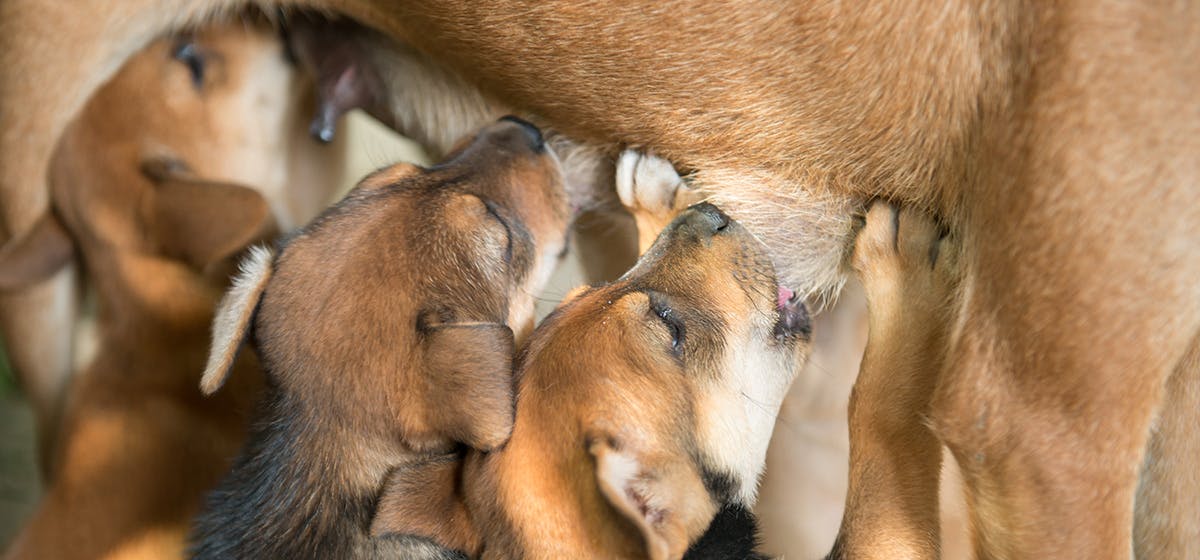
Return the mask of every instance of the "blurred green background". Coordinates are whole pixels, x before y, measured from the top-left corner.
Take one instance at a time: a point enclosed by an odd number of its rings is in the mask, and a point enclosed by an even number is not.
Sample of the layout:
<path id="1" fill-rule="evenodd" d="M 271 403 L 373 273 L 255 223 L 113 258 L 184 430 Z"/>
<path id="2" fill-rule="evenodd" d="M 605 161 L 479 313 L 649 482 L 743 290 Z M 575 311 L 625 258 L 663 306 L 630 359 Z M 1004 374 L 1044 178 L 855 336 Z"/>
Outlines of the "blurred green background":
<path id="1" fill-rule="evenodd" d="M 11 372 L 2 346 L 0 346 L 0 550 L 6 547 L 23 520 L 32 510 L 40 489 L 34 456 L 34 441 L 32 412 L 22 397 Z"/>

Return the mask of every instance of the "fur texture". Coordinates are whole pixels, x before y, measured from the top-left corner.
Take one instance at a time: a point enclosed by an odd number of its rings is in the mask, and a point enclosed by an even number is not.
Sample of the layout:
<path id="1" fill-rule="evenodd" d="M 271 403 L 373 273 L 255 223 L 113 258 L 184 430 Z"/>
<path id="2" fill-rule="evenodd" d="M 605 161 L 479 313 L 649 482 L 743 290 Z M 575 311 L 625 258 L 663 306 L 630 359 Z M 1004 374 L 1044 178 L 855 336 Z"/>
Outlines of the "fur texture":
<path id="1" fill-rule="evenodd" d="M 1200 330 L 1199 264 L 1194 255 L 1200 220 L 1193 187 L 1200 179 L 1196 157 L 1200 123 L 1193 92 L 1200 88 L 1200 8 L 1189 3 L 1071 2 L 1056 4 L 897 1 L 852 5 L 839 2 L 563 1 L 537 2 L 416 0 L 400 3 L 341 0 L 313 4 L 357 17 L 451 67 L 503 104 L 540 116 L 576 140 L 603 146 L 626 144 L 647 147 L 701 178 L 699 190 L 744 197 L 749 176 L 768 194 L 804 192 L 782 206 L 764 205 L 731 210 L 762 213 L 769 228 L 796 227 L 794 236 L 772 236 L 771 252 L 783 278 L 805 294 L 832 289 L 853 231 L 842 211 L 881 196 L 932 211 L 961 237 L 964 259 L 961 292 L 947 345 L 930 358 L 946 364 L 935 383 L 928 420 L 963 468 L 979 550 L 993 557 L 1125 557 L 1133 547 L 1133 509 L 1139 469 L 1167 381 Z M 26 231 L 45 207 L 44 176 L 51 145 L 84 98 L 121 59 L 159 30 L 204 14 L 224 3 L 129 2 L 116 11 L 100 2 L 50 8 L 35 0 L 9 0 L 0 14 L 0 97 L 3 210 L 9 231 Z M 59 283 L 27 293 L 15 305 L 42 304 Z M 792 260 L 795 248 L 815 247 L 817 267 Z M 795 226 L 814 214 L 834 227 Z M 36 362 L 33 346 L 15 360 Z"/>
<path id="2" fill-rule="evenodd" d="M 288 77 L 291 69 L 279 58 L 282 46 L 268 27 L 216 25 L 184 35 L 163 38 L 138 54 L 94 96 L 60 141 L 51 173 L 55 211 L 46 216 L 71 236 L 47 236 L 44 229 L 26 240 L 37 250 L 59 255 L 61 242 L 73 258 L 77 254 L 95 297 L 97 349 L 74 378 L 43 499 L 5 557 L 15 559 L 80 559 L 101 557 L 126 560 L 181 556 L 188 523 L 236 453 L 249 427 L 248 417 L 262 380 L 256 362 L 249 356 L 228 365 L 239 372 L 234 383 L 221 395 L 206 400 L 196 390 L 208 345 L 213 309 L 228 280 L 236 256 L 250 244 L 277 235 L 276 223 L 267 195 L 287 199 L 285 191 L 258 190 L 218 180 L 220 176 L 244 174 L 270 179 L 273 164 L 243 167 L 254 154 L 264 158 L 275 153 L 270 126 L 260 129 L 253 125 L 298 116 L 280 82 L 255 83 L 259 73 Z M 281 105 L 257 115 L 248 99 L 268 99 Z M 32 271 L 4 260 L 0 256 L 0 269 Z M 299 203 L 315 193 L 305 193 L 289 202 Z"/>
<path id="3" fill-rule="evenodd" d="M 450 525 L 436 510 L 377 506 L 383 488 L 405 489 L 404 476 L 438 482 L 418 489 L 429 500 L 454 493 L 454 480 L 425 476 L 439 464 L 430 460 L 461 446 L 492 451 L 507 439 L 512 428 L 512 374 L 516 339 L 532 328 L 533 299 L 564 251 L 569 218 L 558 162 L 545 148 L 539 132 L 526 122 L 508 118 L 483 129 L 440 164 L 424 169 L 401 163 L 368 175 L 351 193 L 281 245 L 274 262 L 253 259 L 247 266 L 247 282 L 228 296 L 216 321 L 242 327 L 216 330 L 208 380 L 219 381 L 229 366 L 228 351 L 249 335 L 256 341 L 268 380 L 267 397 L 257 414 L 257 426 L 240 458 L 210 499 L 193 531 L 194 558 L 456 558 L 477 551 L 479 544 L 467 530 L 412 537 L 415 529 Z"/>

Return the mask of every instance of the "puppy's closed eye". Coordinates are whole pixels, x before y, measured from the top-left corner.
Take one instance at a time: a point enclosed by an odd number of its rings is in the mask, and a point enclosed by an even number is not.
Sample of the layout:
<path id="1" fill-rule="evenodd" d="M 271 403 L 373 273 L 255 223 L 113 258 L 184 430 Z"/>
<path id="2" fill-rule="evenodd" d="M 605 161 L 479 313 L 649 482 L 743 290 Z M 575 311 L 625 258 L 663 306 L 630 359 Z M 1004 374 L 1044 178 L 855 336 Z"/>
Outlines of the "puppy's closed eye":
<path id="1" fill-rule="evenodd" d="M 183 36 L 172 48 L 171 53 L 172 57 L 186 66 L 190 72 L 192 84 L 196 90 L 202 90 L 204 85 L 208 60 L 205 54 L 190 36 Z"/>
<path id="2" fill-rule="evenodd" d="M 504 229 L 506 236 L 506 245 L 503 257 L 504 263 L 511 263 L 513 254 L 513 231 L 507 219 L 504 218 L 500 209 L 491 201 L 484 200 L 484 203 L 490 217 L 499 223 Z"/>
<path id="3" fill-rule="evenodd" d="M 682 355 L 686 334 L 686 327 L 683 319 L 677 311 L 673 308 L 665 295 L 657 292 L 648 292 L 649 310 L 666 329 L 669 335 L 671 352 L 676 356 Z"/>

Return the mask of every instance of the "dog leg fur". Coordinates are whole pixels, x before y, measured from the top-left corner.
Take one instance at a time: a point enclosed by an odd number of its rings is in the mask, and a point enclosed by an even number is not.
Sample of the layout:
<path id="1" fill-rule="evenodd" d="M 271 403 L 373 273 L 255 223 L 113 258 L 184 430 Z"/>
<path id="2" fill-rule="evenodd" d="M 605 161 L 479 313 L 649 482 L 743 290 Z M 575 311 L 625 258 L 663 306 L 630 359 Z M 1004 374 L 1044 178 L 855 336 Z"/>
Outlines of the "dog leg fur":
<path id="1" fill-rule="evenodd" d="M 1200 339 L 1198 337 L 1167 383 L 1166 396 L 1151 435 L 1138 487 L 1134 531 L 1135 557 L 1140 559 L 1171 558 L 1195 558 L 1200 556 L 1200 473 L 1195 462 L 1200 456 L 1200 439 L 1195 437 L 1196 426 L 1200 423 Z"/>
<path id="2" fill-rule="evenodd" d="M 72 354 L 74 341 L 73 330 L 81 301 L 78 273 L 73 262 L 45 281 L 12 293 L 0 295 L 0 330 L 11 369 L 34 411 L 38 451 L 38 465 L 44 479 L 52 472 L 53 448 L 57 435 L 66 386 L 71 379 L 74 365 Z"/>
<path id="3" fill-rule="evenodd" d="M 942 453 L 939 441 L 926 424 L 930 397 L 942 366 L 938 357 L 945 346 L 950 303 L 955 283 L 958 249 L 950 238 L 939 238 L 939 230 L 930 219 L 911 209 L 898 210 L 884 202 L 876 202 L 867 213 L 866 222 L 856 241 L 852 261 L 862 280 L 869 310 L 868 344 L 849 404 L 850 444 L 849 485 L 842 527 L 830 558 L 938 558 L 939 550 L 938 493 Z"/>

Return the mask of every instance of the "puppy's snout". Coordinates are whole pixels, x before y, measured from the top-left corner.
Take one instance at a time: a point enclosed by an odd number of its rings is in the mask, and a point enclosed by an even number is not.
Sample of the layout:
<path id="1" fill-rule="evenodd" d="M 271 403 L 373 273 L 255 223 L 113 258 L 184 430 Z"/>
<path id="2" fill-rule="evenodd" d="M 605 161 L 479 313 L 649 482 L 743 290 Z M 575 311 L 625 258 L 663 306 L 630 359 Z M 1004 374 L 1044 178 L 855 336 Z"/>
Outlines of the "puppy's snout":
<path id="1" fill-rule="evenodd" d="M 730 220 L 728 216 L 714 205 L 706 202 L 694 205 L 685 211 L 683 222 L 686 226 L 698 235 L 706 237 L 711 237 L 724 230 L 729 226 Z"/>
<path id="2" fill-rule="evenodd" d="M 805 303 L 791 291 L 781 287 L 777 301 L 777 308 L 779 312 L 779 318 L 775 326 L 775 335 L 780 338 L 785 337 L 799 336 L 805 339 L 811 338 L 811 318 Z"/>
<path id="3" fill-rule="evenodd" d="M 545 145 L 543 136 L 541 132 L 536 126 L 529 122 L 514 116 L 509 115 L 501 118 L 500 121 L 514 124 L 518 133 L 509 135 L 512 141 L 522 143 L 526 146 L 534 151 L 539 153 L 543 151 Z"/>

